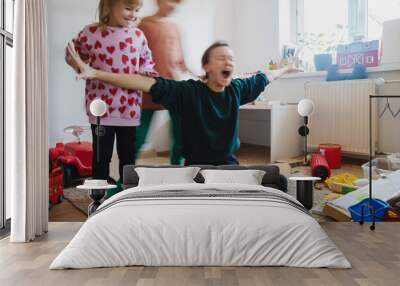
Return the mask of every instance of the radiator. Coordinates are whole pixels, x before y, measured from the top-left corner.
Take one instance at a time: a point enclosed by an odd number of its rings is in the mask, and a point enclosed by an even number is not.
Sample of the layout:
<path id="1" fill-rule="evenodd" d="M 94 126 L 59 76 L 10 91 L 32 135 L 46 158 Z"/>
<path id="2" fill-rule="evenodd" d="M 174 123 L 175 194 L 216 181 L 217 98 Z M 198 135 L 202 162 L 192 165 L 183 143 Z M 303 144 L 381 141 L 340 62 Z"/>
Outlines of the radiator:
<path id="1" fill-rule="evenodd" d="M 333 143 L 340 144 L 344 153 L 359 155 L 369 155 L 369 94 L 376 94 L 376 85 L 375 80 L 353 80 L 330 82 L 307 82 L 305 85 L 305 97 L 312 100 L 315 106 L 314 111 L 310 118 L 309 122 L 310 134 L 308 139 L 310 148 L 315 148 L 322 143 Z M 372 100 L 372 141 L 373 143 L 372 148 L 374 156 L 376 145 L 378 132 L 377 127 L 378 113 L 376 100 Z"/>

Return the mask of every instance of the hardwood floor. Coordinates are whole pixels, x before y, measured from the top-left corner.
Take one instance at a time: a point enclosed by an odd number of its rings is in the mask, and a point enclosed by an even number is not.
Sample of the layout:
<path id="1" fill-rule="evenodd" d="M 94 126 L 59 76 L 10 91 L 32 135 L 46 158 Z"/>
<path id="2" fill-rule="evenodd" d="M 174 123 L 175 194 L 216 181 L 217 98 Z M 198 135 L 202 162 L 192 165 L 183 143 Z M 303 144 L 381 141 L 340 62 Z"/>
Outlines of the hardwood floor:
<path id="1" fill-rule="evenodd" d="M 197 285 L 201 286 L 218 285 L 234 286 L 293 285 L 383 285 L 387 286 L 399 285 L 400 261 L 400 223 L 378 223 L 375 231 L 369 231 L 368 224 L 363 226 L 353 223 L 322 223 L 322 226 L 352 264 L 353 269 L 314 269 L 279 267 L 131 267 L 76 270 L 48 270 L 49 265 L 52 261 L 67 244 L 83 223 L 50 223 L 48 234 L 29 244 L 10 244 L 7 238 L 0 241 L 0 285 L 4 286 L 13 285 L 55 285 L 59 286 L 66 285 L 70 286 L 79 285 L 111 285 L 162 286 Z"/>
<path id="2" fill-rule="evenodd" d="M 49 221 L 52 222 L 82 222 L 86 221 L 87 217 L 88 216 L 73 205 L 67 200 L 64 200 L 62 203 L 54 205 L 49 211 Z"/>

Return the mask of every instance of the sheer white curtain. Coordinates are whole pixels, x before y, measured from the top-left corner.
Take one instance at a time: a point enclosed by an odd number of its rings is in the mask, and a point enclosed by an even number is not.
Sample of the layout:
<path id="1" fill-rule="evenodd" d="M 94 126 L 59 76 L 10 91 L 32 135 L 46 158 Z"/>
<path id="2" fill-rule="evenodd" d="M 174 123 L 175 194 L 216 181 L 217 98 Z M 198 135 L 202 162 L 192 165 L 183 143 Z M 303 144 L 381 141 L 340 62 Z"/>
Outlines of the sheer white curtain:
<path id="1" fill-rule="evenodd" d="M 46 0 L 20 0 L 15 2 L 14 75 L 14 92 L 8 100 L 6 115 L 6 135 L 7 187 L 11 189 L 12 196 L 11 229 L 10 242 L 27 242 L 32 240 L 46 232 L 48 228 L 48 147 L 47 106 L 48 90 L 47 35 Z"/>

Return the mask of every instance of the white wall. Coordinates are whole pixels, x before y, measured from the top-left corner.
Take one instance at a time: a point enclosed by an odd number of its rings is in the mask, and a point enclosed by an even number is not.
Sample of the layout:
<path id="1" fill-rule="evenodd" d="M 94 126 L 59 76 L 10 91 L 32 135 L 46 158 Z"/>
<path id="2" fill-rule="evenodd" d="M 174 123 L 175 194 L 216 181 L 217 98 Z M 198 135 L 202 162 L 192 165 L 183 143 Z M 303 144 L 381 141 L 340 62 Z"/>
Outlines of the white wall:
<path id="1" fill-rule="evenodd" d="M 278 60 L 280 56 L 279 37 L 279 0 L 245 0 L 233 0 L 234 5 L 233 38 L 233 48 L 236 54 L 237 70 L 238 73 L 260 70 L 265 70 L 270 60 Z"/>
<path id="2" fill-rule="evenodd" d="M 49 69 L 49 145 L 54 146 L 56 142 L 72 140 L 72 137 L 63 133 L 63 128 L 69 125 L 76 124 L 87 124 L 88 122 L 84 106 L 84 81 L 75 81 L 75 74 L 72 69 L 67 66 L 64 60 L 65 49 L 67 42 L 77 35 L 84 25 L 95 21 L 98 0 L 87 0 L 83 1 L 75 0 L 47 0 L 48 29 Z M 92 136 L 89 133 L 84 135 L 84 140 L 90 140 Z"/>
<path id="3" fill-rule="evenodd" d="M 233 46 L 234 42 L 235 33 L 234 24 L 237 20 L 234 16 L 235 6 L 235 2 L 231 0 L 216 0 L 215 18 L 214 35 L 214 40 L 223 40 L 227 42 Z"/>

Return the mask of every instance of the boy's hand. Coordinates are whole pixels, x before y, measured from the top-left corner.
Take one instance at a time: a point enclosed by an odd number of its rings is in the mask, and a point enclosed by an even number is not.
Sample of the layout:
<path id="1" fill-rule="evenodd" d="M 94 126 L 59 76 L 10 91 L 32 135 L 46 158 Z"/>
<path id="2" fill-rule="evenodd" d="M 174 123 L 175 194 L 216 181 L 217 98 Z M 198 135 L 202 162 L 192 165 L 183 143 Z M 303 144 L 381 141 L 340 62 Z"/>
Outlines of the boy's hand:
<path id="1" fill-rule="evenodd" d="M 288 73 L 303 72 L 303 70 L 295 66 L 295 62 L 292 56 L 288 60 L 287 66 L 284 67 L 280 69 L 274 70 L 266 70 L 265 73 L 270 81 L 277 79 Z"/>
<path id="2" fill-rule="evenodd" d="M 73 61 L 71 56 L 68 51 L 68 48 L 66 48 L 65 51 L 65 59 L 66 63 L 74 69 L 76 73 L 79 73 L 79 69 L 77 65 L 75 65 Z"/>
<path id="3" fill-rule="evenodd" d="M 80 73 L 77 75 L 77 79 L 91 79 L 96 77 L 96 70 L 92 68 L 86 63 L 82 60 L 79 54 L 75 49 L 73 42 L 69 42 L 68 45 L 67 50 L 69 57 L 68 61 L 69 59 L 71 62 L 71 66 L 75 69 L 77 73 Z"/>
<path id="4" fill-rule="evenodd" d="M 300 68 L 296 67 L 296 63 L 293 57 L 289 57 L 288 60 L 287 69 L 286 73 L 300 72 L 304 72 L 304 70 Z"/>

